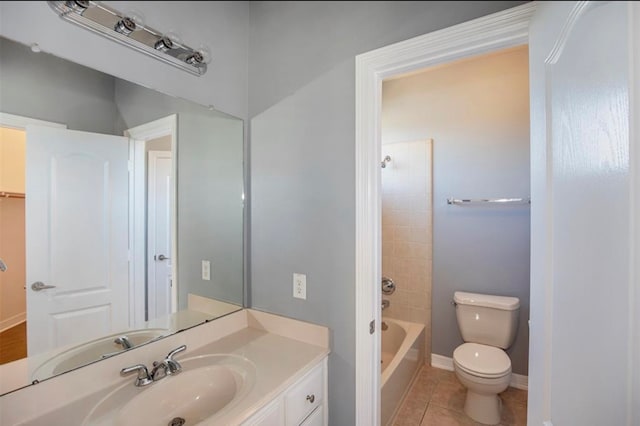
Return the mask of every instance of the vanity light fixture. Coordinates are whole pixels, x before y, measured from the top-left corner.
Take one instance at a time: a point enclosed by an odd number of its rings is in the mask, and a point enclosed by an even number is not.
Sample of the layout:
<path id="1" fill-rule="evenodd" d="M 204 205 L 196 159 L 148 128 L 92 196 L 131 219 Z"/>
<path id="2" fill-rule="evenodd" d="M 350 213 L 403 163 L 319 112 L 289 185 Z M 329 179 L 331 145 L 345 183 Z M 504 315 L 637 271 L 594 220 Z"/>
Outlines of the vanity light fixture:
<path id="1" fill-rule="evenodd" d="M 143 24 L 140 16 L 134 12 L 126 14 L 97 1 L 77 0 L 73 1 L 47 1 L 53 10 L 62 18 L 91 31 L 158 59 L 166 63 L 198 76 L 203 75 L 207 70 L 207 64 L 212 60 L 208 49 L 204 47 L 194 49 L 184 44 L 173 33 L 166 34 Z"/>

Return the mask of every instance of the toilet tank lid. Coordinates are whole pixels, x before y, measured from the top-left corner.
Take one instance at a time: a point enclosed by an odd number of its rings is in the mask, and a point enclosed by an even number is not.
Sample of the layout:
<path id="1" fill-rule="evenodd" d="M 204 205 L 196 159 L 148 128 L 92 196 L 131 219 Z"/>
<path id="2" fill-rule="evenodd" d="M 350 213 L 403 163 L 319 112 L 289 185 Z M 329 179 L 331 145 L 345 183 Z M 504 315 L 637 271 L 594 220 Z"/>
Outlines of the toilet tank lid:
<path id="1" fill-rule="evenodd" d="M 519 309 L 520 306 L 519 299 L 515 297 L 511 297 L 491 295 L 472 293 L 457 291 L 454 294 L 454 302 L 457 304 L 478 306 L 504 310 L 514 310 Z"/>

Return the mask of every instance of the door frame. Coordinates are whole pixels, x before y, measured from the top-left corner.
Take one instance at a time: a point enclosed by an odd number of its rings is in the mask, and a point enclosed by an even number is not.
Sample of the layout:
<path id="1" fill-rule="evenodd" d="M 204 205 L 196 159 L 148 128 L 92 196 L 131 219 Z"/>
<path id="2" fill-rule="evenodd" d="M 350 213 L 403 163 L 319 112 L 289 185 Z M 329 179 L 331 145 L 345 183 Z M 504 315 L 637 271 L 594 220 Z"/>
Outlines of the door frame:
<path id="1" fill-rule="evenodd" d="M 172 254 L 173 258 L 172 271 L 171 312 L 175 313 L 177 309 L 178 280 L 177 231 L 178 214 L 177 209 L 177 160 L 177 113 L 125 130 L 124 135 L 132 139 L 130 146 L 130 170 L 134 175 L 130 185 L 130 208 L 133 219 L 130 224 L 130 255 L 132 259 L 132 267 L 130 271 L 130 279 L 133 284 L 130 289 L 130 298 L 134 302 L 130 304 L 130 314 L 134 321 L 133 326 L 137 327 L 143 325 L 145 321 L 146 293 L 146 231 L 147 227 L 146 220 L 146 141 L 160 137 L 169 135 L 171 139 L 172 171 L 172 187 L 171 191 L 172 207 L 172 222 L 171 226 Z"/>
<path id="2" fill-rule="evenodd" d="M 381 263 L 381 131 L 382 83 L 384 79 L 443 63 L 520 45 L 528 44 L 528 30 L 529 22 L 537 7 L 536 1 L 519 6 L 378 49 L 356 56 L 356 144 L 356 323 L 356 424 L 380 425 L 380 373 Z M 531 339 L 541 343 L 547 339 L 545 335 L 531 334 Z M 370 323 L 375 325 L 375 333 L 370 334 Z M 534 374 L 544 374 L 540 370 Z"/>
<path id="3" fill-rule="evenodd" d="M 155 273 L 155 268 L 150 265 L 151 257 L 151 248 L 155 247 L 156 243 L 156 237 L 155 233 L 149 231 L 156 228 L 156 216 L 153 209 L 148 207 L 157 204 L 156 193 L 157 195 L 155 179 L 152 188 L 150 176 L 155 178 L 156 164 L 155 160 L 159 158 L 169 158 L 173 164 L 173 159 L 170 151 L 158 151 L 152 150 L 147 152 L 147 183 L 146 187 L 148 192 L 147 197 L 147 252 L 146 257 L 147 261 L 146 265 L 147 277 L 147 309 L 148 313 L 152 311 L 156 313 L 155 318 L 157 314 L 157 277 Z M 170 293 L 169 298 L 170 304 L 173 305 Z M 153 301 L 153 309 L 151 309 L 151 301 Z M 172 209 L 173 205 L 168 208 Z M 153 283 L 153 285 L 148 284 Z"/>

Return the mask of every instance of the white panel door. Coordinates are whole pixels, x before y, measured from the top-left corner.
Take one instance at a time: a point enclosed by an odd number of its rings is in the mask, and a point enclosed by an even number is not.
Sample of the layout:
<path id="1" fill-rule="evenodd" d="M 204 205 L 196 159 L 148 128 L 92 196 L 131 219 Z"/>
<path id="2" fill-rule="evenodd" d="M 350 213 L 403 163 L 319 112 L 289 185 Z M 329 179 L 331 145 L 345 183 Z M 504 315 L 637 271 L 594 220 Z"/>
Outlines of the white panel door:
<path id="1" fill-rule="evenodd" d="M 634 224 L 638 219 L 631 209 L 629 106 L 629 2 L 541 2 L 531 25 L 530 49 L 532 118 L 532 239 L 531 325 L 529 424 L 540 425 L 544 420 L 556 425 L 631 425 L 630 377 L 632 368 L 630 329 L 633 311 L 629 302 L 632 291 L 631 238 Z"/>
<path id="2" fill-rule="evenodd" d="M 171 239 L 171 173 L 172 167 L 171 152 L 165 151 L 149 151 L 148 160 L 148 255 L 148 280 L 147 284 L 148 320 L 164 317 L 171 313 L 172 244 Z"/>
<path id="3" fill-rule="evenodd" d="M 129 323 L 128 294 L 129 289 L 128 230 L 129 174 L 128 169 L 129 141 L 123 137 L 33 126 L 27 126 L 26 186 L 27 314 L 28 356 L 34 355 L 60 346 L 87 340 L 128 328 Z M 31 288 L 37 282 L 53 287 L 37 291 Z"/>

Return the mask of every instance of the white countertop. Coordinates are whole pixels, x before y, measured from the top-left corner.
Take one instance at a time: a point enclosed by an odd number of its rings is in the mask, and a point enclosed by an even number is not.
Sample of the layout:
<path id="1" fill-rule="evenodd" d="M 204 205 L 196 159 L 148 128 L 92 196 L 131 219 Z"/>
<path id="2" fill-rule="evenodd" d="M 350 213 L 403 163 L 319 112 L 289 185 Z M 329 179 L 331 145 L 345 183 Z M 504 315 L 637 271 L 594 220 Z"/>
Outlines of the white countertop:
<path id="1" fill-rule="evenodd" d="M 138 363 L 149 365 L 155 359 L 160 359 L 170 350 L 182 344 L 187 344 L 187 351 L 177 356 L 178 360 L 206 354 L 229 354 L 243 357 L 255 365 L 255 381 L 246 395 L 200 425 L 221 425 L 238 424 L 245 420 L 309 370 L 329 353 L 329 333 L 327 328 L 249 309 L 245 309 L 211 322 L 132 350 L 92 365 L 87 366 L 4 396 L 0 398 L 0 424 L 6 426 L 19 424 L 33 426 L 57 424 L 79 424 L 105 394 L 105 389 L 112 389 L 134 381 L 132 377 L 121 378 L 118 373 L 121 368 Z"/>

